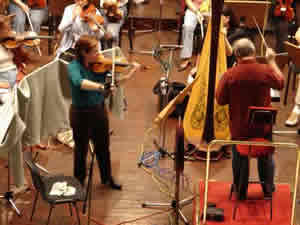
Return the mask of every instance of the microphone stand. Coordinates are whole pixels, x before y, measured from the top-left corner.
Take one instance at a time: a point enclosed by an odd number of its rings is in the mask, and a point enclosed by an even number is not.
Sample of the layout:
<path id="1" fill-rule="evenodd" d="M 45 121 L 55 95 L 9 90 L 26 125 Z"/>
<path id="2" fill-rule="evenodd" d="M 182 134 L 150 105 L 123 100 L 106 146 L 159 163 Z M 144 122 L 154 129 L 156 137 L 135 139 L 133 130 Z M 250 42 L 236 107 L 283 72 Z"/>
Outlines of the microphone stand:
<path id="1" fill-rule="evenodd" d="M 142 205 L 143 208 L 155 208 L 166 207 L 170 207 L 173 209 L 173 213 L 175 213 L 175 225 L 179 225 L 179 218 L 183 221 L 185 225 L 189 225 L 189 222 L 187 218 L 186 218 L 181 210 L 183 207 L 193 202 L 194 198 L 194 195 L 191 196 L 182 200 L 179 199 L 180 191 L 180 178 L 182 174 L 183 176 L 184 164 L 184 135 L 182 130 L 181 143 L 181 147 L 179 142 L 177 144 L 178 140 L 176 140 L 176 155 L 175 159 L 173 159 L 175 162 L 175 173 L 176 171 L 175 180 L 175 198 L 169 203 L 164 203 L 144 202 Z M 177 139 L 178 138 L 177 134 L 178 130 L 176 132 Z M 179 118 L 179 124 L 181 120 Z"/>
<path id="2" fill-rule="evenodd" d="M 155 50 L 153 51 L 157 51 L 155 56 L 154 57 L 160 62 L 162 70 L 164 71 L 165 75 L 166 76 L 161 77 L 160 80 L 160 89 L 161 87 L 160 95 L 160 99 L 159 103 L 162 107 L 159 109 L 162 110 L 168 103 L 168 97 L 170 89 L 170 81 L 169 83 L 170 75 L 170 71 L 172 67 L 173 54 L 174 50 L 178 47 L 170 48 L 169 47 L 170 53 L 168 63 L 165 62 L 161 60 L 160 55 L 160 47 L 159 50 Z M 163 158 L 166 155 L 173 159 L 172 155 L 165 149 L 166 137 L 166 130 L 167 120 L 166 118 L 160 126 L 160 133 L 159 137 L 160 146 L 154 139 L 154 143 L 158 149 L 158 150 Z"/>

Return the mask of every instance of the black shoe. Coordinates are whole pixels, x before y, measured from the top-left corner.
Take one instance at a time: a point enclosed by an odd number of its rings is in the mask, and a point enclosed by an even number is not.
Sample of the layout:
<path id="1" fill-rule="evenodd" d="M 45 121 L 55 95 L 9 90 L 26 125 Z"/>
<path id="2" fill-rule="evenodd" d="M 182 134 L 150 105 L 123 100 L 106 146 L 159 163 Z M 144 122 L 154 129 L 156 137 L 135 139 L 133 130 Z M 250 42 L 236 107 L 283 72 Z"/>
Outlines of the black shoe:
<path id="1" fill-rule="evenodd" d="M 110 179 L 109 183 L 108 183 L 111 188 L 115 190 L 122 190 L 122 185 L 115 183 L 113 179 Z"/>

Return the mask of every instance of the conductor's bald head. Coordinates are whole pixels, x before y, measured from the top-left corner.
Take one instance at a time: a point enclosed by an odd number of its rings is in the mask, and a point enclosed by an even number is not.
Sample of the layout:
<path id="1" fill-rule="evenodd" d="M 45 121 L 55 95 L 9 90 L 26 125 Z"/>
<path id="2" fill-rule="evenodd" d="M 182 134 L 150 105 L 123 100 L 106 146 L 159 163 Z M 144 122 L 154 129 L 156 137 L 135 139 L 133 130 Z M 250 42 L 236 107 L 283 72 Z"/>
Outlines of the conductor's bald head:
<path id="1" fill-rule="evenodd" d="M 241 58 L 255 56 L 256 50 L 254 45 L 252 41 L 246 38 L 243 38 L 236 41 L 233 46 L 233 51 L 235 55 L 237 58 Z"/>

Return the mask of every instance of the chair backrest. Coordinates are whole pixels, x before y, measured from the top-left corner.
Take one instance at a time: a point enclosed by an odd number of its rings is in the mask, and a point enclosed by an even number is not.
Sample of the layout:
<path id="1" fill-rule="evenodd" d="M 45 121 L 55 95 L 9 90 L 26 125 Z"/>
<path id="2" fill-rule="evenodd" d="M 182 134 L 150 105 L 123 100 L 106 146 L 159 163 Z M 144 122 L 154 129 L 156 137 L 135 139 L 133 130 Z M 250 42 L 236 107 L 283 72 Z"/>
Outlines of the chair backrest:
<path id="1" fill-rule="evenodd" d="M 36 190 L 42 192 L 44 191 L 44 187 L 42 179 L 40 172 L 40 170 L 36 165 L 33 160 L 31 152 L 24 152 L 23 155 L 24 160 L 30 171 L 31 177 L 32 177 L 32 181 Z"/>
<path id="2" fill-rule="evenodd" d="M 276 120 L 277 109 L 270 107 L 260 107 L 251 106 L 249 109 L 249 113 L 248 120 L 251 137 L 248 138 L 247 141 L 262 142 L 270 142 L 272 139 L 272 127 Z M 270 146 L 246 145 L 237 145 L 237 150 L 242 156 L 258 157 L 273 153 L 275 148 Z"/>

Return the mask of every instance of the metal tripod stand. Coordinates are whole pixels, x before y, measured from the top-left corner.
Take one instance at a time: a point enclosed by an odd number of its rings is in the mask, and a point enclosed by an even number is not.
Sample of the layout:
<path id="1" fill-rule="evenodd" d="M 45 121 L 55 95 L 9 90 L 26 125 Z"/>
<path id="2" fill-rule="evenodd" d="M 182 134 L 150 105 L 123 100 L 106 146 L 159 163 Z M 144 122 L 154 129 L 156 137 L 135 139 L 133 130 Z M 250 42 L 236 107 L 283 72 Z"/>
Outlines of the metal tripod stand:
<path id="1" fill-rule="evenodd" d="M 180 188 L 180 178 L 183 173 L 184 167 L 184 135 L 183 128 L 180 127 L 176 130 L 176 147 L 175 168 L 176 172 L 175 181 L 175 198 L 169 203 L 162 203 L 146 202 L 142 204 L 142 207 L 145 208 L 168 207 L 172 209 L 175 215 L 175 225 L 179 225 L 179 217 L 186 225 L 190 224 L 188 220 L 184 215 L 181 210 L 183 207 L 193 202 L 194 196 L 192 196 L 182 200 L 179 200 Z M 183 132 L 177 132 L 181 128 Z M 178 133 L 182 133 L 179 137 Z"/>
<path id="2" fill-rule="evenodd" d="M 87 213 L 86 212 L 86 208 L 88 203 L 88 221 L 87 225 L 91 224 L 90 223 L 91 211 L 91 206 L 92 192 L 93 174 L 94 161 L 95 157 L 94 147 L 92 143 L 90 141 L 89 143 L 89 147 L 91 154 L 92 157 L 89 169 L 88 180 L 88 182 L 86 190 L 86 194 L 85 199 L 83 205 L 83 214 Z"/>
<path id="3" fill-rule="evenodd" d="M 7 181 L 8 186 L 7 189 L 8 191 L 4 193 L 1 196 L 0 194 L 0 199 L 5 199 L 7 202 L 17 214 L 20 218 L 21 217 L 21 213 L 17 207 L 16 206 L 13 200 L 13 193 L 14 192 L 10 191 L 10 161 L 9 163 L 10 159 L 9 159 L 10 154 L 8 153 L 8 182 Z"/>

